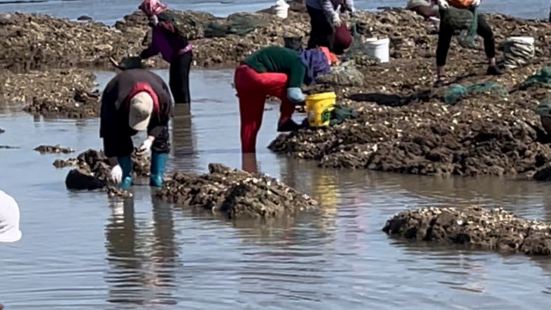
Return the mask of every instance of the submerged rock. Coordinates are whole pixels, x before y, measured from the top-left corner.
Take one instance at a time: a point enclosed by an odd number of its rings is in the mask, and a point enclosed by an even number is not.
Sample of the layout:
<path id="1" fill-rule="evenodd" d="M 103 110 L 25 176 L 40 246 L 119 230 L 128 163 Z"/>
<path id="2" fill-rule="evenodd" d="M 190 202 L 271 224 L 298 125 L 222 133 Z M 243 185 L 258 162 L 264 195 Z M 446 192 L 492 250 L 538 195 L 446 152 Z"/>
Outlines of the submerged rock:
<path id="1" fill-rule="evenodd" d="M 89 190 L 102 188 L 107 185 L 111 169 L 108 158 L 100 151 L 90 149 L 80 154 L 75 158 L 70 158 L 66 160 L 56 160 L 53 164 L 56 168 L 75 167 L 66 177 L 66 185 L 68 189 L 80 190 L 85 189 Z M 149 157 L 145 156 L 141 156 L 134 152 L 132 156 L 133 164 L 133 171 L 134 177 L 145 177 L 149 175 L 149 168 L 150 164 Z"/>
<path id="2" fill-rule="evenodd" d="M 551 163 L 548 163 L 542 167 L 535 172 L 533 176 L 533 179 L 537 181 L 551 181 Z"/>
<path id="3" fill-rule="evenodd" d="M 79 21 L 92 21 L 93 19 L 92 17 L 84 15 L 80 16 L 76 19 Z"/>
<path id="4" fill-rule="evenodd" d="M 92 190 L 101 189 L 107 186 L 106 181 L 95 176 L 88 171 L 81 169 L 72 169 L 68 174 L 65 180 L 65 184 L 67 189 L 76 190 Z"/>
<path id="5" fill-rule="evenodd" d="M 33 150 L 40 152 L 41 154 L 50 153 L 60 153 L 67 154 L 75 152 L 73 149 L 60 146 L 60 145 L 51 146 L 47 145 L 41 145 L 37 147 Z"/>
<path id="6" fill-rule="evenodd" d="M 6 131 L 4 129 L 0 128 L 0 134 L 4 133 Z"/>
<path id="7" fill-rule="evenodd" d="M 463 245 L 478 249 L 494 250 L 502 252 L 520 252 L 529 255 L 551 255 L 551 226 L 541 222 L 523 219 L 499 208 L 490 210 L 475 206 L 463 208 L 426 208 L 401 212 L 388 220 L 383 229 L 388 235 L 419 241 L 430 241 Z"/>
<path id="8" fill-rule="evenodd" d="M 272 218 L 296 214 L 302 211 L 310 210 L 317 207 L 317 202 L 306 195 L 302 194 L 272 178 L 264 175 L 251 174 L 240 170 L 235 170 L 219 164 L 209 164 L 209 173 L 204 175 L 197 175 L 180 172 L 174 173 L 170 180 L 166 181 L 161 190 L 157 192 L 157 196 L 166 201 L 197 209 L 219 212 L 230 218 Z"/>

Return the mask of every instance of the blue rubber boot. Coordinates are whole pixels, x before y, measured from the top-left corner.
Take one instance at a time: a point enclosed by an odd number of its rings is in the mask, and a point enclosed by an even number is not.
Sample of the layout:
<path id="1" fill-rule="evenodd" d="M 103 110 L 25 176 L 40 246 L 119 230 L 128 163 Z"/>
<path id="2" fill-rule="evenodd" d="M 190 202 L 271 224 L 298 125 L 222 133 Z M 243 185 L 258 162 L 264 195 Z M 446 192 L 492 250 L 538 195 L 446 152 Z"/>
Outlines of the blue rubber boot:
<path id="1" fill-rule="evenodd" d="M 132 169 L 133 163 L 131 157 L 132 156 L 126 156 L 122 157 L 118 157 L 117 159 L 119 164 L 120 165 L 123 172 L 122 180 L 120 186 L 120 188 L 124 190 L 128 190 L 132 185 Z"/>
<path id="2" fill-rule="evenodd" d="M 152 152 L 151 156 L 150 179 L 150 186 L 158 187 L 162 187 L 165 168 L 168 157 L 168 153 L 160 153 Z"/>

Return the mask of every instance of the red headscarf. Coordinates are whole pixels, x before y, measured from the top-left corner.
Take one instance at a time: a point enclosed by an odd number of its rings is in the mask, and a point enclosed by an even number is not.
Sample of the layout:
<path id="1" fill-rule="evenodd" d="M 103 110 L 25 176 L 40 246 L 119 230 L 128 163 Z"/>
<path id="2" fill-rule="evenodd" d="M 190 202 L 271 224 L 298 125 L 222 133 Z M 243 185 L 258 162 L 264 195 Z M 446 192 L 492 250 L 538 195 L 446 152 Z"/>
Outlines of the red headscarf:
<path id="1" fill-rule="evenodd" d="M 139 7 L 139 9 L 149 16 L 153 16 L 157 15 L 161 13 L 167 9 L 167 5 L 162 3 L 158 0 L 143 0 L 143 1 Z"/>

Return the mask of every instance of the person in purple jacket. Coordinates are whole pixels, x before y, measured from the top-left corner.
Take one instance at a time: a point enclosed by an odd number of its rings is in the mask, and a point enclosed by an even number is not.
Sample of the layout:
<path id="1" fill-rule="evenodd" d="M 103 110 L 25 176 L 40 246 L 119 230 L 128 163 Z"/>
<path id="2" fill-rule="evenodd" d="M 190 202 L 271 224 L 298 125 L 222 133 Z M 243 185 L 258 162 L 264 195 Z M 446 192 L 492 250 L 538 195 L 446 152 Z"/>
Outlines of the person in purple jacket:
<path id="1" fill-rule="evenodd" d="M 152 30 L 152 41 L 149 47 L 140 53 L 140 58 L 146 59 L 161 53 L 164 60 L 170 63 L 169 78 L 169 85 L 175 104 L 190 104 L 189 75 L 192 59 L 192 45 L 184 38 L 175 33 L 174 29 L 170 29 L 165 22 L 159 22 L 167 9 L 166 5 L 157 0 L 144 0 L 138 8 L 148 16 Z"/>

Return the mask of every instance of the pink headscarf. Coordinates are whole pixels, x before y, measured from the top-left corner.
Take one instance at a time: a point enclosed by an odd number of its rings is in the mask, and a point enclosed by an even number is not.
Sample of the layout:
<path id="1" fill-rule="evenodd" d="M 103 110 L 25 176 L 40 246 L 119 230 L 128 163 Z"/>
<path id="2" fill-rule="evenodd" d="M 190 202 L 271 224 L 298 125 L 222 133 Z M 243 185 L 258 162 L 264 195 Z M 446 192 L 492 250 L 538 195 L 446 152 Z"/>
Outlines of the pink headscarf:
<path id="1" fill-rule="evenodd" d="M 146 15 L 150 16 L 154 16 L 159 14 L 166 10 L 167 9 L 167 5 L 163 3 L 158 0 L 143 0 L 143 1 L 139 7 L 139 9 L 143 11 Z"/>

